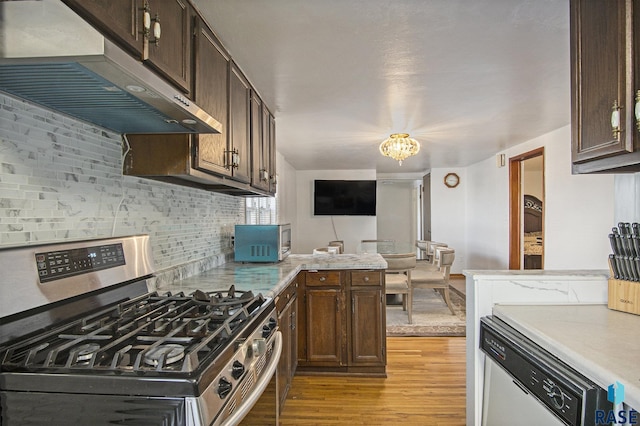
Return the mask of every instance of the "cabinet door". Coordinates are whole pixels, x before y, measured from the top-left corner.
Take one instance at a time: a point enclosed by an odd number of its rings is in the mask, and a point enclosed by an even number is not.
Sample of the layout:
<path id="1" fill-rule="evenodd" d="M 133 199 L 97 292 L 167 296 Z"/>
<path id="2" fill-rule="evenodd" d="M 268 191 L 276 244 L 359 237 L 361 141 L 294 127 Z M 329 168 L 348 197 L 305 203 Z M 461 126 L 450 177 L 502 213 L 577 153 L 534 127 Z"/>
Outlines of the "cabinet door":
<path id="1" fill-rule="evenodd" d="M 571 0 L 572 112 L 572 162 L 578 163 L 633 151 L 633 95 L 630 88 L 632 71 L 630 30 L 627 26 L 627 16 L 631 13 L 629 0 Z M 619 107 L 619 130 L 612 126 L 612 112 Z"/>
<path id="2" fill-rule="evenodd" d="M 143 13 L 143 4 L 142 0 L 64 0 L 70 7 L 91 24 L 108 37 L 138 58 L 142 61 L 143 43 L 142 21 Z"/>
<path id="3" fill-rule="evenodd" d="M 250 118 L 251 102 L 250 95 L 251 91 L 249 83 L 242 73 L 232 60 L 230 71 L 230 145 L 233 152 L 233 178 L 236 180 L 249 183 L 251 179 L 250 129 Z"/>
<path id="4" fill-rule="evenodd" d="M 231 169 L 227 163 L 228 155 L 229 112 L 228 108 L 229 100 L 229 69 L 230 57 L 206 25 L 201 19 L 196 19 L 195 56 L 195 86 L 194 101 L 222 124 L 224 128 L 220 134 L 202 134 L 194 136 L 195 155 L 194 167 L 198 169 L 215 172 L 222 175 L 231 175 Z"/>
<path id="5" fill-rule="evenodd" d="M 255 91 L 251 92 L 251 135 L 252 157 L 252 163 L 251 184 L 253 187 L 268 191 L 269 187 L 268 152 L 265 148 L 264 143 L 264 137 L 263 106 L 261 100 Z"/>
<path id="6" fill-rule="evenodd" d="M 279 407 L 281 411 L 290 385 L 291 345 L 292 341 L 291 336 L 291 303 L 278 315 L 278 323 L 282 336 L 282 350 L 280 359 L 277 368 L 277 377 L 278 395 L 280 399 Z"/>
<path id="7" fill-rule="evenodd" d="M 385 365 L 385 359 L 386 331 L 384 328 L 385 322 L 385 305 L 383 300 L 384 292 L 380 289 L 375 288 L 371 289 L 359 288 L 351 291 L 351 348 L 350 365 Z"/>
<path id="8" fill-rule="evenodd" d="M 267 145 L 269 150 L 269 191 L 271 194 L 275 194 L 277 188 L 276 149 L 275 117 L 269 112 L 269 136 Z"/>
<path id="9" fill-rule="evenodd" d="M 146 0 L 147 8 L 153 21 L 150 34 L 144 47 L 148 49 L 145 56 L 148 60 L 148 64 L 160 72 L 178 87 L 188 94 L 191 94 L 191 67 L 192 55 L 191 32 L 191 9 L 187 0 Z M 160 39 L 155 39 L 153 29 L 156 22 L 160 24 L 161 34 Z"/>
<path id="10" fill-rule="evenodd" d="M 343 366 L 343 334 L 343 312 L 341 300 L 341 291 L 337 289 L 327 289 L 307 288 L 306 294 L 307 326 L 307 361 L 315 365 L 332 366 Z"/>

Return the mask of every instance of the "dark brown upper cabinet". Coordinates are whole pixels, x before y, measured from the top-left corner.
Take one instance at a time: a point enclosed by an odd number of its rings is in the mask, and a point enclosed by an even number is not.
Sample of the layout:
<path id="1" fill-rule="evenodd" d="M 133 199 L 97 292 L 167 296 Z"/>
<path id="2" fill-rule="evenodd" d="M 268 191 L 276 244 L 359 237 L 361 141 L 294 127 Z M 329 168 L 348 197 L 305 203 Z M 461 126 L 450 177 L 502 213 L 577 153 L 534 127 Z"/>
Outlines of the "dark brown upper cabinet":
<path id="1" fill-rule="evenodd" d="M 230 119 L 229 148 L 231 152 L 231 160 L 234 179 L 249 183 L 251 180 L 251 145 L 250 137 L 251 101 L 250 97 L 251 91 L 251 86 L 236 64 L 232 60 L 230 71 Z"/>
<path id="2" fill-rule="evenodd" d="M 185 0 L 63 0 L 67 4 L 91 24 L 116 43 L 120 45 L 163 76 L 186 94 L 191 94 L 191 5 Z M 145 15 L 149 27 L 147 31 L 145 24 Z"/>
<path id="3" fill-rule="evenodd" d="M 231 176 L 233 171 L 229 135 L 230 124 L 229 113 L 229 86 L 230 64 L 231 58 L 205 23 L 199 18 L 195 19 L 195 30 L 194 48 L 195 90 L 194 101 L 224 125 L 221 134 L 202 134 L 194 136 L 195 155 L 194 160 L 194 167 L 198 169 L 217 173 L 222 175 Z"/>
<path id="4" fill-rule="evenodd" d="M 268 191 L 271 195 L 276 193 L 276 159 L 275 136 L 275 119 L 267 107 L 256 92 L 252 90 L 251 97 L 251 139 L 253 156 L 252 163 L 252 186 Z"/>
<path id="5" fill-rule="evenodd" d="M 570 0 L 571 47 L 572 173 L 623 172 L 640 170 L 640 156 L 638 128 L 638 121 L 635 116 L 636 102 L 640 100 L 640 85 L 637 77 L 640 65 L 640 54 L 637 41 L 639 19 L 634 17 L 640 10 L 640 1 L 630 0 Z"/>

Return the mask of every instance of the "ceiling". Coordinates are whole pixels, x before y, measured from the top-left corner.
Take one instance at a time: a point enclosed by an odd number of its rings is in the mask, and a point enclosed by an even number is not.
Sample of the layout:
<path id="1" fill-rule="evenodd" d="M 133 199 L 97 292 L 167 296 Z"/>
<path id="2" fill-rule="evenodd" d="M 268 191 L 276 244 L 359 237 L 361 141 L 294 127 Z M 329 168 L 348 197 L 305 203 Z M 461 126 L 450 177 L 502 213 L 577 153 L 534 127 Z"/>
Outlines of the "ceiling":
<path id="1" fill-rule="evenodd" d="M 415 173 L 442 167 L 464 167 L 492 156 L 497 152 L 569 124 L 570 116 L 569 0 L 194 0 L 197 6 L 275 115 L 278 150 L 296 170 L 374 169 L 379 173 Z M 404 161 L 402 166 L 379 153 L 378 146 L 389 134 L 406 131 L 422 144 L 419 154 Z"/>

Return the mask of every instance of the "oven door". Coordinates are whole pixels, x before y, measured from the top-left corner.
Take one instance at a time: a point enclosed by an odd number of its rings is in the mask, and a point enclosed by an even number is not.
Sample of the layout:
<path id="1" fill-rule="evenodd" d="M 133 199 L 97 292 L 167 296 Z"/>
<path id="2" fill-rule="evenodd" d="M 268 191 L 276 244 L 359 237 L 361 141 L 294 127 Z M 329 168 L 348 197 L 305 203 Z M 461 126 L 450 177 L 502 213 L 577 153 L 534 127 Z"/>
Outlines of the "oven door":
<path id="1" fill-rule="evenodd" d="M 277 383 L 277 376 L 276 372 L 282 350 L 282 336 L 279 330 L 274 335 L 272 355 L 255 385 L 243 399 L 239 406 L 233 412 L 233 413 L 222 422 L 222 426 L 230 426 L 239 424 L 254 425 L 260 424 L 263 425 L 276 425 L 280 422 L 278 418 L 279 414 Z"/>

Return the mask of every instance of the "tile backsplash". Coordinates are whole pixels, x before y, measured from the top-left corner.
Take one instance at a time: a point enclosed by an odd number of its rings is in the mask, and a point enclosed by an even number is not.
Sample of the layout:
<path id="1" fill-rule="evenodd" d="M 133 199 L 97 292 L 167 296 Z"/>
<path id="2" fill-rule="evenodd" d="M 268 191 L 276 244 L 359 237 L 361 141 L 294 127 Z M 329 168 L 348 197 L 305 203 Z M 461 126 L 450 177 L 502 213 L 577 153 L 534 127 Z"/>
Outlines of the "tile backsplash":
<path id="1" fill-rule="evenodd" d="M 168 270 L 180 265 L 192 265 L 175 274 L 190 274 L 189 269 L 205 269 L 226 262 L 233 254 L 230 231 L 235 223 L 244 223 L 244 198 L 122 175 L 123 141 L 122 136 L 0 93 L 0 247 L 149 233 L 157 270 Z"/>

